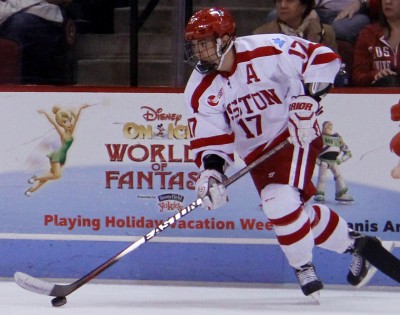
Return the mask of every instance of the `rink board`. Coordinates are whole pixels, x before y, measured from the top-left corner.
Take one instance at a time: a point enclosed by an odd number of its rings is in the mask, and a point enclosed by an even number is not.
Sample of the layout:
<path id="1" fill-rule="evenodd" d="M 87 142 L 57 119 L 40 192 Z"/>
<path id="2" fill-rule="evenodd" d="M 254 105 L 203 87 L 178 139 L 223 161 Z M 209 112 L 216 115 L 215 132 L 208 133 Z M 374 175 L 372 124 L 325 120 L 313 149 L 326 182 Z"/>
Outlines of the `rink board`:
<path id="1" fill-rule="evenodd" d="M 194 200 L 195 194 L 193 189 L 197 171 L 188 148 L 187 118 L 182 93 L 161 91 L 143 92 L 134 91 L 81 92 L 73 91 L 51 92 L 0 92 L 2 161 L 0 165 L 0 194 L 2 217 L 0 224 L 0 251 L 5 258 L 1 260 L 0 276 L 8 277 L 18 270 L 42 277 L 57 278 L 73 278 L 80 277 L 110 258 Z M 258 196 L 249 177 L 246 176 L 229 188 L 230 203 L 217 211 L 209 212 L 197 209 L 164 232 L 152 242 L 145 244 L 100 276 L 110 279 L 282 283 L 295 281 L 292 270 L 287 264 L 275 240 L 271 225 L 260 208 Z M 341 134 L 352 152 L 352 158 L 341 166 L 351 195 L 356 199 L 352 206 L 334 203 L 334 182 L 330 176 L 326 194 L 327 204 L 336 210 L 357 230 L 398 242 L 400 233 L 400 180 L 391 179 L 390 172 L 400 159 L 388 149 L 390 140 L 399 130 L 398 123 L 390 120 L 390 107 L 398 102 L 399 95 L 391 90 L 374 90 L 377 94 L 353 93 L 332 93 L 323 100 L 324 112 L 319 121 L 331 120 L 335 130 Z M 39 176 L 49 170 L 47 154 L 59 148 L 59 141 L 54 128 L 39 109 L 51 113 L 54 104 L 65 110 L 75 111 L 84 103 L 92 106 L 82 110 L 61 178 L 47 183 L 29 198 L 23 194 L 29 186 L 27 179 L 33 175 Z M 326 283 L 344 284 L 350 255 L 339 255 L 316 249 L 315 260 L 320 276 Z M 370 284 L 396 285 L 388 278 L 378 274 Z M 244 166 L 238 159 L 228 175 Z"/>

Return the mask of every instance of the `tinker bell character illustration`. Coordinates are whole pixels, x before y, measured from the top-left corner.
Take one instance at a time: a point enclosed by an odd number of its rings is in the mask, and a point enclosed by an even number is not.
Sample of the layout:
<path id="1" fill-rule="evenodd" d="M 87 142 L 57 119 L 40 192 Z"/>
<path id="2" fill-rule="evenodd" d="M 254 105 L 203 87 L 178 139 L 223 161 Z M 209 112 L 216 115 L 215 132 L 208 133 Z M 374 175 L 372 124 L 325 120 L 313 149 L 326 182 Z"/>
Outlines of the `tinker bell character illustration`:
<path id="1" fill-rule="evenodd" d="M 28 183 L 34 185 L 24 192 L 26 196 L 29 197 L 49 180 L 58 180 L 61 176 L 62 168 L 66 162 L 67 154 L 74 140 L 73 134 L 82 109 L 89 107 L 91 105 L 85 104 L 81 106 L 76 114 L 71 111 L 63 110 L 58 106 L 54 106 L 52 111 L 54 115 L 49 114 L 43 110 L 38 110 L 38 113 L 45 115 L 49 121 L 55 128 L 61 140 L 61 147 L 47 155 L 50 161 L 50 169 L 48 173 L 41 176 L 37 176 L 33 175 L 28 181 Z"/>

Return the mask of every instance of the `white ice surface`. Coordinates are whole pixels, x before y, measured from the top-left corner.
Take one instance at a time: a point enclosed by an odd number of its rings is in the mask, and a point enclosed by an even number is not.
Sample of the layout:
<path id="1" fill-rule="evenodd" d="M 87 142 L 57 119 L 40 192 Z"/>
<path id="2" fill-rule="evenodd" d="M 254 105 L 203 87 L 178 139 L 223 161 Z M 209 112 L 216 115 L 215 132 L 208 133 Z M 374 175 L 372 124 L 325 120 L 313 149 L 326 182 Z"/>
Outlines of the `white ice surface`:
<path id="1" fill-rule="evenodd" d="M 355 290 L 347 286 L 333 287 L 328 287 L 321 291 L 320 305 L 315 305 L 311 298 L 303 296 L 299 288 L 293 285 L 268 287 L 264 286 L 249 286 L 241 287 L 237 286 L 207 285 L 146 284 L 136 283 L 132 284 L 90 283 L 85 285 L 68 296 L 68 303 L 57 309 L 51 306 L 51 297 L 32 293 L 21 288 L 9 279 L 0 280 L 0 306 L 1 314 L 14 315 L 73 315 L 143 315 L 152 314 L 175 315 L 185 314 L 196 315 L 212 315 L 241 314 L 245 315 L 260 314 L 266 315 L 295 314 L 325 315 L 330 314 L 375 314 L 400 314 L 400 287 L 393 287 L 387 288 L 379 287 Z"/>

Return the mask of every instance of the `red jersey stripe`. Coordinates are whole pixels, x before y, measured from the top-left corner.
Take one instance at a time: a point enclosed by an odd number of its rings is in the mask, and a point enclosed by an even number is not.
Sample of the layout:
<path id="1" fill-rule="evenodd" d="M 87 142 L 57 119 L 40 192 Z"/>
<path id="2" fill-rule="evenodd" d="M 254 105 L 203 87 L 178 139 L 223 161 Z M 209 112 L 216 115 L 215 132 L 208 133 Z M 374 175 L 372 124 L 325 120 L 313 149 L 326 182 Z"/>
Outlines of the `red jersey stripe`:
<path id="1" fill-rule="evenodd" d="M 331 62 L 336 59 L 340 59 L 340 56 L 333 52 L 325 52 L 327 53 L 323 53 L 317 54 L 315 58 L 313 59 L 311 64 L 314 65 L 327 64 Z M 324 46 L 320 44 L 310 44 L 309 49 L 308 47 L 307 53 L 308 57 L 310 57 L 316 49 L 322 46 Z M 303 70 L 302 68 L 303 74 L 309 63 L 308 60 L 303 66 Z"/>
<path id="2" fill-rule="evenodd" d="M 237 53 L 236 56 L 236 63 L 239 63 L 246 62 L 258 57 L 262 57 L 276 55 L 283 53 L 279 50 L 272 46 L 265 46 L 267 47 L 263 47 L 257 48 L 251 51 L 246 51 Z"/>
<path id="3" fill-rule="evenodd" d="M 321 54 L 318 55 L 314 58 L 312 63 L 313 65 L 326 64 L 336 59 L 340 59 L 340 57 L 336 54 L 332 52 L 327 53 Z"/>
<path id="4" fill-rule="evenodd" d="M 218 74 L 219 73 L 215 72 L 215 71 L 205 76 L 201 82 L 196 88 L 192 95 L 191 101 L 191 105 L 195 113 L 198 113 L 199 104 L 199 100 L 200 98 L 208 87 L 210 87 L 214 79 Z"/>

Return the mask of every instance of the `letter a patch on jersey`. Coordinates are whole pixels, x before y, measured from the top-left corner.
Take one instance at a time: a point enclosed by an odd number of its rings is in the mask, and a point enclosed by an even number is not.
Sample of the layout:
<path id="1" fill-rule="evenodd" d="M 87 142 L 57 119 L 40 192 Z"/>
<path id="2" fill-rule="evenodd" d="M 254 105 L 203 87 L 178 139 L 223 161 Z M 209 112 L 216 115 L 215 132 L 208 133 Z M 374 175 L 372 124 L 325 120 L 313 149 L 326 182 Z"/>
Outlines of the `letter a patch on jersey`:
<path id="1" fill-rule="evenodd" d="M 255 82 L 259 82 L 260 80 L 257 75 L 254 69 L 252 64 L 248 64 L 246 65 L 247 79 L 247 84 L 250 84 Z"/>

